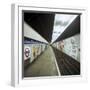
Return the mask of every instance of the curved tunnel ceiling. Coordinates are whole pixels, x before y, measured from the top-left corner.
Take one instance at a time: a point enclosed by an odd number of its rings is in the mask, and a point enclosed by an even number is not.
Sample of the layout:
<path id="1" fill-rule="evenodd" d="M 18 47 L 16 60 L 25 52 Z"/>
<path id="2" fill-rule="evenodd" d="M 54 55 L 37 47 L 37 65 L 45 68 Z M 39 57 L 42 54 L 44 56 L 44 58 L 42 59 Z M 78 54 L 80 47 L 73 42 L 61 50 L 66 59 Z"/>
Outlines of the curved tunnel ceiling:
<path id="1" fill-rule="evenodd" d="M 56 42 L 56 40 L 66 29 L 73 21 L 74 19 L 75 21 L 75 18 L 79 15 L 66 14 L 56 14 L 55 17 L 54 24 L 53 28 L 54 26 L 53 31 L 51 43 L 53 43 L 55 40 Z"/>
<path id="2" fill-rule="evenodd" d="M 33 12 L 35 13 L 31 12 L 25 12 L 24 15 L 24 21 L 28 24 L 37 32 L 44 38 L 49 42 L 51 42 L 52 34 L 53 26 L 54 22 L 54 18 L 55 14 L 45 13 L 38 13 L 40 12 L 37 13 Z"/>
<path id="3" fill-rule="evenodd" d="M 46 42 L 52 43 L 65 39 L 74 35 L 78 33 L 80 33 L 80 14 L 70 14 L 64 13 L 66 14 L 58 13 L 60 14 L 54 13 L 49 13 L 51 12 L 46 13 L 36 12 L 24 12 L 24 20 L 29 26 L 35 30 L 35 32 L 36 32 L 43 37 L 43 41 Z M 62 33 L 56 34 L 56 36 L 54 39 L 54 34 L 52 34 L 56 32 L 54 31 L 57 30 L 57 31 L 60 30 L 58 31 L 62 30 Z M 60 27 L 59 26 L 58 30 L 56 29 L 55 29 L 55 25 L 59 25 Z M 60 18 L 56 18 L 56 16 L 58 17 Z M 54 21 L 56 20 L 57 22 Z"/>
<path id="4" fill-rule="evenodd" d="M 25 37 L 36 40 L 41 42 L 48 43 L 43 37 L 39 34 L 29 25 L 25 22 L 24 23 L 24 37 Z"/>
<path id="5" fill-rule="evenodd" d="M 79 33 L 80 33 L 80 16 L 79 14 L 76 18 L 66 29 L 58 38 L 55 42 L 68 38 Z"/>

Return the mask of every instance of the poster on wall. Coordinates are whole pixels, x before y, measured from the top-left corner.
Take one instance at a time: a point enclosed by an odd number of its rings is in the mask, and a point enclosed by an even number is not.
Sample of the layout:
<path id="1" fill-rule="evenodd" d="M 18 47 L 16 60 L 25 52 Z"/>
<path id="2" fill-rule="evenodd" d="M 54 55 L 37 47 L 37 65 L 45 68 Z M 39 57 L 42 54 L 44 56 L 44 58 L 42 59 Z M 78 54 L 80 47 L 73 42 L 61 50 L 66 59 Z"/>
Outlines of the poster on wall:
<path id="1" fill-rule="evenodd" d="M 29 46 L 32 50 L 33 48 L 33 58 L 30 59 L 33 59 L 33 63 L 30 63 L 28 67 L 29 68 L 24 69 L 24 77 L 36 77 L 57 76 L 61 76 L 76 75 L 80 75 L 80 58 L 77 59 L 77 57 L 80 57 L 79 46 L 80 48 L 80 18 L 81 14 L 79 13 L 73 13 L 67 12 L 69 13 L 58 12 L 60 13 L 54 12 L 50 12 L 44 11 L 46 12 L 38 11 L 29 11 L 23 10 L 22 14 L 23 18 L 23 23 L 22 21 L 23 29 L 22 27 L 24 34 L 23 32 L 24 38 L 27 38 L 29 42 L 30 41 L 29 39 L 36 40 L 34 43 L 31 43 L 29 44 Z M 36 54 L 38 53 L 38 48 L 40 48 L 40 46 L 37 45 L 41 43 L 44 43 L 42 44 L 41 44 L 41 53 L 40 55 Z M 46 44 L 48 45 L 48 48 L 44 49 Z M 27 44 L 24 44 L 24 48 L 26 45 Z M 32 47 L 31 48 L 31 44 L 34 46 Z M 35 37 L 33 36 L 34 34 L 35 36 Z M 31 33 L 33 34 L 30 34 Z"/>
<path id="2" fill-rule="evenodd" d="M 17 13 L 18 11 L 18 16 L 15 18 L 18 18 L 15 22 L 19 21 L 18 24 L 15 24 L 18 29 L 18 42 L 16 43 L 19 43 L 18 49 L 18 61 L 16 62 L 18 66 L 18 69 L 16 75 L 16 77 L 18 72 L 19 77 L 15 79 L 16 81 L 16 83 L 23 79 L 25 80 L 26 79 L 36 78 L 57 77 L 74 77 L 81 76 L 82 71 L 81 70 L 81 59 L 80 54 L 81 56 L 80 38 L 81 34 L 82 18 L 84 11 L 79 9 L 80 10 L 74 9 L 63 9 L 53 8 L 51 9 L 47 8 L 33 7 L 20 5 L 16 5 L 16 7 L 18 6 L 18 9 L 15 8 L 15 5 L 12 5 L 12 11 L 14 8 Z M 14 15 L 13 13 L 12 17 Z M 15 81 L 14 84 L 15 86 Z"/>

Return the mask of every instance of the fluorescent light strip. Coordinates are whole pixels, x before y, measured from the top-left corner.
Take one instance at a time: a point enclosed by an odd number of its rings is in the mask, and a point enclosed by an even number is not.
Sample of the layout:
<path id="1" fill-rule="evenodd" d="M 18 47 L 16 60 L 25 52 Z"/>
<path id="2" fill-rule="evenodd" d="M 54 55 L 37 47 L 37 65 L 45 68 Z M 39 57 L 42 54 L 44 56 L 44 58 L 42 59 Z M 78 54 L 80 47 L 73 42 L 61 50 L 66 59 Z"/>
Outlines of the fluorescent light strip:
<path id="1" fill-rule="evenodd" d="M 24 36 L 38 41 L 43 42 L 48 44 L 49 43 L 45 40 L 47 39 L 45 39 L 38 33 L 29 25 L 25 22 L 24 23 Z"/>
<path id="2" fill-rule="evenodd" d="M 51 43 L 52 43 L 63 33 L 66 29 L 73 21 L 74 20 L 75 20 L 78 15 L 74 15 L 64 14 L 56 14 L 55 17 L 54 26 L 52 37 Z M 61 24 L 65 22 L 67 22 L 67 25 L 65 26 L 59 25 L 55 25 L 55 23 L 58 22 L 56 21 L 61 22 Z M 59 33 L 60 34 L 55 34 L 55 32 Z"/>

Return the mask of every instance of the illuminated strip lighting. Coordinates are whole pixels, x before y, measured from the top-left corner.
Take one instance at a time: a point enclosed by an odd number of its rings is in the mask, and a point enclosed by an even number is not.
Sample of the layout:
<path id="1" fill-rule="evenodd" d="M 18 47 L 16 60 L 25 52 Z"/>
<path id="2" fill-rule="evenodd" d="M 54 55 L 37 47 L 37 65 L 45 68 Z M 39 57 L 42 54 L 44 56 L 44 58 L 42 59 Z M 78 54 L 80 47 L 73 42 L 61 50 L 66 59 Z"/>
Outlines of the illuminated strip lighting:
<path id="1" fill-rule="evenodd" d="M 24 37 L 30 38 L 38 41 L 43 42 L 48 44 L 48 41 L 45 39 L 38 33 L 29 25 L 25 22 L 24 23 Z"/>
<path id="2" fill-rule="evenodd" d="M 54 30 L 53 29 L 52 40 L 51 40 L 51 45 L 66 29 L 75 20 L 78 15 L 70 15 L 70 16 L 73 16 L 70 19 L 68 23 L 66 26 L 65 25 L 63 29 L 60 28 L 60 30 L 58 31 L 59 34 L 56 35 L 56 37 L 54 38 L 55 35 L 54 33 L 56 30 L 55 30 L 55 27 L 57 27 L 57 26 L 55 26 L 55 22 L 56 22 L 56 20 L 54 21 Z M 64 17 L 64 16 L 68 16 L 64 14 L 57 14 L 55 15 L 55 19 L 56 19 L 57 15 L 61 15 L 59 17 L 63 16 Z M 63 23 L 65 20 L 62 20 Z M 69 15 L 68 15 L 69 16 Z M 61 21 L 61 20 L 60 20 Z M 68 20 L 67 21 L 68 21 Z M 62 27 L 62 26 L 61 27 Z M 60 33 L 59 32 L 60 32 Z"/>

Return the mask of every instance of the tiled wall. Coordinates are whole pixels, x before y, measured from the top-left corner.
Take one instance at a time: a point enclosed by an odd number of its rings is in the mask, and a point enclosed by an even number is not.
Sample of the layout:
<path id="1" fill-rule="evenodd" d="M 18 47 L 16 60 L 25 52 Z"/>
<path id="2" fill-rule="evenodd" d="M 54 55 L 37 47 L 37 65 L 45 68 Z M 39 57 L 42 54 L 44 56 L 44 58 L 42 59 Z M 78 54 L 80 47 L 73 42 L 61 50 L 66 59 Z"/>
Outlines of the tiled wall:
<path id="1" fill-rule="evenodd" d="M 80 34 L 73 36 L 62 41 L 60 41 L 56 43 L 54 43 L 54 47 L 55 47 L 65 53 L 70 56 L 76 60 L 80 62 Z"/>

